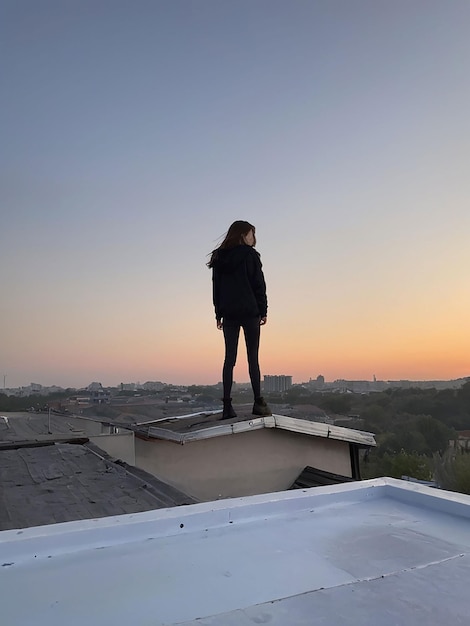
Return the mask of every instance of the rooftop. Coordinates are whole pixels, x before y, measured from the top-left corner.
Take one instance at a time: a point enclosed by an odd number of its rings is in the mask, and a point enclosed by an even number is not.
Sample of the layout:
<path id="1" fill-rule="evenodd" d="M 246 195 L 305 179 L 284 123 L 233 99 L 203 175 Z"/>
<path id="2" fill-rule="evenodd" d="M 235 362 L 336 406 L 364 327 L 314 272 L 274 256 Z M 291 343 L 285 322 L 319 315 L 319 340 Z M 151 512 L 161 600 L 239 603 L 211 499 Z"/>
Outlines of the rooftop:
<path id="1" fill-rule="evenodd" d="M 73 416 L 66 416 L 50 412 L 52 414 L 36 412 L 5 412 L 0 415 L 0 447 L 7 447 L 5 442 L 34 441 L 38 442 L 61 438 L 65 439 L 82 438 L 85 434 L 86 421 L 82 419 L 74 419 Z"/>
<path id="2" fill-rule="evenodd" d="M 127 416 L 126 420 L 91 415 L 32 413 L 27 412 L 7 413 L 0 415 L 0 450 L 10 447 L 9 442 L 26 442 L 69 441 L 75 439 L 86 439 L 91 433 L 92 424 L 99 423 L 113 425 L 120 428 L 134 431 L 146 437 L 164 439 L 181 443 L 266 428 L 274 428 L 343 441 L 356 444 L 360 447 L 376 446 L 375 435 L 368 432 L 301 418 L 296 418 L 277 414 L 267 417 L 257 417 L 252 415 L 248 404 L 245 408 L 237 407 L 238 417 L 228 420 L 220 420 L 221 410 L 216 410 L 161 417 L 156 419 L 148 419 L 136 416 Z"/>
<path id="3" fill-rule="evenodd" d="M 96 446 L 91 443 L 75 444 L 51 443 L 47 445 L 24 445 L 14 449 L 0 449 L 0 530 L 22 528 L 62 522 L 134 513 L 196 502 L 192 498 L 143 471 L 120 461 L 116 462 Z"/>
<path id="4" fill-rule="evenodd" d="M 124 626 L 129 624 L 223 626 L 330 624 L 337 626 L 361 626 L 368 624 L 416 626 L 468 623 L 470 608 L 468 585 L 470 574 L 470 497 L 391 479 L 374 480 L 248 497 L 100 519 L 0 532 L 2 619 L 10 626 L 29 624 Z"/>
<path id="5" fill-rule="evenodd" d="M 274 414 L 268 417 L 255 417 L 247 410 L 244 412 L 239 410 L 236 418 L 224 420 L 220 420 L 220 411 L 201 412 L 153 420 L 137 421 L 127 427 L 147 437 L 151 437 L 169 440 L 184 444 L 191 441 L 268 428 L 274 428 L 353 443 L 363 447 L 376 446 L 374 434 L 368 432 L 317 422 Z"/>

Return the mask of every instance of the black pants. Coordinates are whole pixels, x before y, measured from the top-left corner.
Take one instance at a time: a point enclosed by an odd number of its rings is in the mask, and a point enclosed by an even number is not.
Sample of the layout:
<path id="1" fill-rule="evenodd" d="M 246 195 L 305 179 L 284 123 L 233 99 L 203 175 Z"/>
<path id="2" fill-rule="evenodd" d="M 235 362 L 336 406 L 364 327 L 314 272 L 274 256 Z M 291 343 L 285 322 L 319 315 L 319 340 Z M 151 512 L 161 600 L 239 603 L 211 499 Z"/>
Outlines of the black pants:
<path id="1" fill-rule="evenodd" d="M 225 344 L 225 358 L 223 368 L 223 390 L 224 398 L 230 398 L 233 381 L 233 370 L 236 363 L 240 328 L 242 327 L 244 331 L 250 378 L 255 399 L 261 396 L 260 370 L 258 358 L 260 335 L 260 318 L 256 317 L 243 320 L 223 319 L 223 329 Z"/>

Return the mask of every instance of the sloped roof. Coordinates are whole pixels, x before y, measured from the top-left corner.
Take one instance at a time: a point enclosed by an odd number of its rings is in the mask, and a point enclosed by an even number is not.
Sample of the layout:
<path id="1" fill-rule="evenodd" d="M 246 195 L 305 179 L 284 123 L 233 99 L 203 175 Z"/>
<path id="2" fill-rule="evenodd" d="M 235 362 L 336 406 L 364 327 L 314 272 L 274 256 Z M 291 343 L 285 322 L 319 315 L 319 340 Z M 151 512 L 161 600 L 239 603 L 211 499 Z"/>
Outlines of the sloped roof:
<path id="1" fill-rule="evenodd" d="M 195 500 L 143 471 L 121 462 L 116 462 L 93 444 L 68 444 L 54 443 L 38 447 L 25 446 L 9 450 L 0 450 L 0 530 L 29 527 L 68 521 L 134 513 L 195 502 Z"/>
<path id="2" fill-rule="evenodd" d="M 291 486 L 290 489 L 302 489 L 321 486 L 339 484 L 347 482 L 352 482 L 356 479 L 347 476 L 341 475 L 316 468 L 310 466 L 306 466 Z"/>

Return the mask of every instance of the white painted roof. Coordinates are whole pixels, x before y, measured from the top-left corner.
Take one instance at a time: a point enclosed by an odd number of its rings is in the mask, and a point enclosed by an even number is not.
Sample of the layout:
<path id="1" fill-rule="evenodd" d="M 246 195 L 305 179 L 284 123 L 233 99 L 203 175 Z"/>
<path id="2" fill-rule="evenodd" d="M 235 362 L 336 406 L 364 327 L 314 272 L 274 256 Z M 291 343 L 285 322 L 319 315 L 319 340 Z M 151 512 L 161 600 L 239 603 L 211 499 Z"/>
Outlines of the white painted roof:
<path id="1" fill-rule="evenodd" d="M 468 625 L 470 617 L 470 497 L 391 479 L 378 479 L 312 489 L 248 497 L 94 520 L 74 522 L 0 533 L 0 596 L 2 621 L 5 625 L 68 626 L 188 625 L 199 626 L 307 625 L 360 626 L 376 624 L 383 626 Z"/>

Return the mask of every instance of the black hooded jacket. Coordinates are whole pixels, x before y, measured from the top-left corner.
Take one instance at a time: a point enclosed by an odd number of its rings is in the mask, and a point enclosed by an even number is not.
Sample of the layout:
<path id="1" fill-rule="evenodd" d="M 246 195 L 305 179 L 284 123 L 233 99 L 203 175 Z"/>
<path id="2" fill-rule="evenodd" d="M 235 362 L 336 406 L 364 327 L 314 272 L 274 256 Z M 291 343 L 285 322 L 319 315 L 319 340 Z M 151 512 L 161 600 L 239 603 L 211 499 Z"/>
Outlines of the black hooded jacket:
<path id="1" fill-rule="evenodd" d="M 266 286 L 259 253 L 251 246 L 243 244 L 229 249 L 218 249 L 213 264 L 213 297 L 216 319 L 219 320 L 223 318 L 234 319 L 245 319 L 255 317 L 265 317 L 267 313 L 267 307 Z"/>

